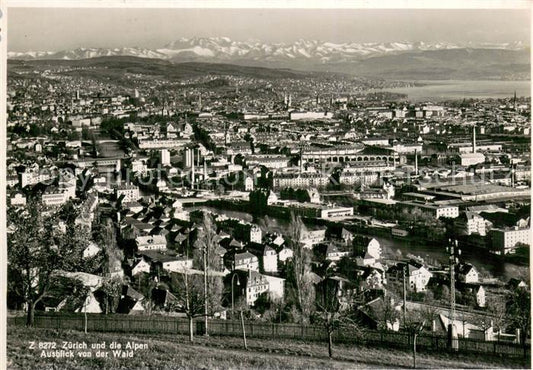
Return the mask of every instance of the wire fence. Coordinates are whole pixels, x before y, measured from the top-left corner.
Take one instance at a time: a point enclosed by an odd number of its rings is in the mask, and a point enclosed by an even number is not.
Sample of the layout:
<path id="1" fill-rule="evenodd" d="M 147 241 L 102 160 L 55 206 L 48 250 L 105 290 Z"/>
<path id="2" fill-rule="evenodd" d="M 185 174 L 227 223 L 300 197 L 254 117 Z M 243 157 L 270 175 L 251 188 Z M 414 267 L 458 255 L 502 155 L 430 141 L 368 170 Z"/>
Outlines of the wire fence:
<path id="1" fill-rule="evenodd" d="M 180 334 L 187 335 L 189 331 L 189 322 L 187 318 L 167 316 L 150 316 L 113 314 L 109 315 L 95 314 L 87 314 L 87 331 L 92 332 L 141 333 L 150 334 Z M 246 321 L 245 327 L 246 336 L 250 338 L 293 339 L 312 341 L 327 341 L 327 334 L 323 327 L 310 325 L 267 323 Z M 334 331 L 332 340 L 337 343 L 356 344 L 411 350 L 413 346 L 413 338 L 408 332 L 402 332 L 367 330 L 357 330 L 347 327 Z M 459 353 L 471 353 L 509 357 L 530 357 L 530 346 L 513 343 L 493 341 L 486 341 L 464 338 L 458 338 Z M 83 331 L 85 327 L 85 319 L 83 314 L 44 313 L 35 315 L 34 327 L 62 330 L 78 330 Z M 417 339 L 417 350 L 421 352 L 448 352 L 448 342 L 446 335 L 422 334 Z M 242 327 L 240 321 L 226 320 L 209 320 L 208 329 L 210 335 L 242 336 Z M 203 319 L 193 321 L 193 331 L 196 336 L 205 333 L 205 325 Z M 22 326 L 26 324 L 26 317 L 8 317 L 8 324 Z"/>

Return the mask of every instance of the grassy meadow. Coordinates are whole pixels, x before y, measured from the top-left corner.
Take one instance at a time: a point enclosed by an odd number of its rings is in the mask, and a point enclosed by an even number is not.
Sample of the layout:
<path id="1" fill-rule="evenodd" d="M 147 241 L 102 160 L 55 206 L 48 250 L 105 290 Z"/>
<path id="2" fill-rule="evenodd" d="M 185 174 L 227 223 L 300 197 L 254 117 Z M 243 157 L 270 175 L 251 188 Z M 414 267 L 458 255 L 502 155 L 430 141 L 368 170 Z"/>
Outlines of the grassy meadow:
<path id="1" fill-rule="evenodd" d="M 248 338 L 248 351 L 244 350 L 242 338 L 217 336 L 205 337 L 196 337 L 194 343 L 190 343 L 185 335 L 125 334 L 109 333 L 85 333 L 77 331 L 64 331 L 8 326 L 7 353 L 7 369 L 14 369 L 255 369 L 326 369 L 412 368 L 412 353 L 384 348 L 375 348 L 334 345 L 333 359 L 328 359 L 326 343 L 322 343 L 291 340 L 275 340 Z M 513 360 L 471 355 L 443 354 L 437 355 L 420 353 L 417 357 L 418 368 L 523 368 L 525 364 L 519 359 Z M 56 343 L 56 350 L 61 350 L 64 341 L 73 345 L 84 342 L 88 345 L 88 349 L 72 349 L 75 358 L 40 357 L 44 350 L 38 348 L 39 344 L 43 347 L 50 347 L 49 343 Z M 106 342 L 106 349 L 99 351 L 109 353 L 107 358 L 96 357 L 97 349 L 91 349 L 91 344 Z M 114 357 L 113 349 L 108 348 L 113 342 L 122 344 L 122 351 L 115 353 L 129 355 L 133 357 Z M 137 350 L 124 349 L 128 341 L 137 344 Z M 92 353 L 92 358 L 78 357 L 78 353 Z M 45 353 L 52 349 L 44 349 Z M 33 342 L 34 348 L 30 348 Z"/>

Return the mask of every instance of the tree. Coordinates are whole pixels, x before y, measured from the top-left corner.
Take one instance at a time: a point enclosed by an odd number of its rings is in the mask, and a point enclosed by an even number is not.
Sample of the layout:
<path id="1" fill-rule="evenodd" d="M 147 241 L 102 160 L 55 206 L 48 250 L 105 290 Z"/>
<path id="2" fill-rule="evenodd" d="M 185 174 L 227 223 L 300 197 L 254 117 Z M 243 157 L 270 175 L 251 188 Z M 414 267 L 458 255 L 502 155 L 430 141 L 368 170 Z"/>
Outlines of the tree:
<path id="1" fill-rule="evenodd" d="M 341 307 L 339 300 L 339 289 L 338 282 L 332 279 L 326 278 L 317 285 L 316 303 L 318 316 L 322 322 L 328 338 L 328 354 L 331 359 L 332 356 L 332 334 L 339 326 L 340 307 Z"/>
<path id="2" fill-rule="evenodd" d="M 463 292 L 462 292 L 460 296 L 456 295 L 456 303 L 471 307 L 475 307 L 477 305 L 475 292 L 467 290 Z"/>
<path id="3" fill-rule="evenodd" d="M 428 291 L 424 300 L 424 304 L 423 308 L 419 311 L 421 319 L 425 322 L 430 331 L 434 331 L 434 324 L 439 319 L 440 310 L 434 305 L 435 303 L 432 297 L 428 294 L 432 292 Z"/>
<path id="4" fill-rule="evenodd" d="M 115 313 L 119 303 L 120 297 L 122 290 L 123 282 L 121 278 L 117 277 L 109 277 L 104 280 L 102 284 L 98 290 L 99 295 L 102 297 L 104 308 L 104 314 Z"/>
<path id="5" fill-rule="evenodd" d="M 158 284 L 154 278 L 148 274 L 139 274 L 136 279 L 137 281 L 138 290 L 146 299 L 142 301 L 143 307 L 145 308 L 145 312 L 149 315 L 151 315 L 155 306 L 153 298 L 153 293 L 154 289 L 158 287 Z"/>
<path id="6" fill-rule="evenodd" d="M 50 293 L 55 289 L 63 292 L 64 295 L 68 290 L 68 298 L 65 305 L 61 309 L 61 311 L 72 312 L 80 312 L 84 313 L 84 332 L 87 333 L 87 304 L 91 291 L 90 287 L 86 286 L 83 281 L 76 278 L 71 278 L 58 275 L 54 275 L 52 278 Z"/>
<path id="7" fill-rule="evenodd" d="M 220 308 L 221 304 L 223 285 L 220 278 L 209 275 L 209 271 L 218 270 L 220 266 L 219 259 L 216 250 L 218 243 L 218 237 L 212 216 L 208 213 L 204 212 L 202 222 L 198 229 L 198 236 L 195 242 L 194 260 L 196 265 L 202 265 L 204 284 L 204 308 L 205 330 L 206 336 L 208 327 L 208 317 L 214 314 Z"/>
<path id="8" fill-rule="evenodd" d="M 505 300 L 497 299 L 493 296 L 491 296 L 486 305 L 488 313 L 492 316 L 493 320 L 494 326 L 498 328 L 498 342 L 500 339 L 500 333 L 504 330 L 508 323 L 508 318 L 506 314 Z"/>
<path id="9" fill-rule="evenodd" d="M 291 221 L 288 232 L 288 243 L 293 251 L 292 265 L 293 267 L 292 271 L 294 280 L 298 306 L 301 314 L 301 323 L 307 323 L 314 307 L 314 287 L 311 278 L 311 253 L 300 241 L 302 236 L 305 231 L 305 227 L 300 217 L 297 217 L 291 212 Z"/>
<path id="10" fill-rule="evenodd" d="M 439 300 L 445 304 L 449 303 L 450 301 L 450 289 L 448 285 L 442 284 L 438 284 L 435 288 L 433 292 L 434 296 L 435 299 Z"/>
<path id="11" fill-rule="evenodd" d="M 273 299 L 270 297 L 268 297 L 268 303 L 262 306 L 267 309 L 262 313 L 262 320 L 270 322 L 277 322 L 281 323 L 285 319 L 287 318 L 287 313 L 285 310 L 286 306 L 283 299 Z M 258 297 L 258 300 L 256 300 L 255 309 L 261 313 L 257 308 L 257 302 L 263 294 Z"/>
<path id="12" fill-rule="evenodd" d="M 416 343 L 418 335 L 422 332 L 426 322 L 424 318 L 424 314 L 419 311 L 410 311 L 406 318 L 404 324 L 404 328 L 409 334 L 413 340 L 412 342 L 413 344 L 413 368 L 416 368 L 416 352 L 417 350 Z"/>
<path id="13" fill-rule="evenodd" d="M 82 253 L 84 246 L 82 240 L 86 240 L 86 236 L 80 230 L 76 230 L 72 224 L 67 225 L 67 234 L 62 232 L 58 226 L 59 218 L 59 212 L 44 213 L 45 209 L 41 202 L 31 198 L 24 210 L 14 210 L 9 212 L 8 217 L 9 228 L 13 231 L 8 234 L 8 272 L 10 281 L 18 280 L 18 285 L 10 285 L 23 300 L 27 308 L 27 325 L 32 327 L 34 320 L 34 314 L 35 306 L 46 294 L 51 285 L 52 276 L 56 270 L 78 271 L 83 264 Z"/>
<path id="14" fill-rule="evenodd" d="M 326 277 L 321 282 L 317 284 L 316 291 L 316 307 L 315 316 L 317 321 L 321 323 L 326 333 L 328 340 L 328 354 L 330 358 L 333 356 L 332 350 L 333 342 L 333 333 L 343 327 L 350 326 L 358 331 L 359 326 L 356 320 L 351 317 L 351 306 L 348 301 L 343 299 L 340 288 L 339 281 L 330 277 Z"/>
<path id="15" fill-rule="evenodd" d="M 531 303 L 530 290 L 518 287 L 511 291 L 507 296 L 507 314 L 511 327 L 520 330 L 520 342 L 523 346 L 524 350 L 524 359 L 527 354 L 527 338 L 529 334 L 531 323 Z"/>
<path id="16" fill-rule="evenodd" d="M 262 216 L 266 215 L 268 194 L 261 190 L 256 190 L 249 193 L 249 203 L 251 211 L 254 216 Z"/>
<path id="17" fill-rule="evenodd" d="M 205 308 L 205 302 L 203 280 L 200 275 L 190 275 L 188 269 L 185 269 L 184 274 L 172 274 L 172 279 L 171 284 L 173 292 L 177 299 L 170 307 L 173 310 L 184 313 L 187 317 L 189 322 L 189 338 L 190 342 L 194 342 L 194 332 L 193 323 L 195 318 L 203 316 Z"/>
<path id="18" fill-rule="evenodd" d="M 271 308 L 272 304 L 269 293 L 267 292 L 262 292 L 258 297 L 254 303 L 254 310 L 260 314 L 262 315 L 266 312 Z"/>
<path id="19" fill-rule="evenodd" d="M 389 296 L 385 296 L 379 301 L 379 305 L 375 306 L 375 312 L 377 320 L 377 325 L 379 330 L 383 330 L 385 331 L 393 328 L 398 321 L 400 317 L 400 312 L 396 308 L 393 298 Z"/>

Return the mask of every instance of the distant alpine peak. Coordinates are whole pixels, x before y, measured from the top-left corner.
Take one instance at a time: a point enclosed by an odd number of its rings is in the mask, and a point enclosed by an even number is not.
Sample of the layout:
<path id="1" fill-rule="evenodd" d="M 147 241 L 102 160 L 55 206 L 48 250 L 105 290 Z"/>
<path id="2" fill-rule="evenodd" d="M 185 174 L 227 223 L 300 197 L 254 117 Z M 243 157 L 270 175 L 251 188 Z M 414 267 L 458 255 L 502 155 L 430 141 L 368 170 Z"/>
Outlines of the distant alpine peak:
<path id="1" fill-rule="evenodd" d="M 223 61 L 249 60 L 266 61 L 310 61 L 325 63 L 343 62 L 390 54 L 469 48 L 482 49 L 521 50 L 528 48 L 522 41 L 502 43 L 479 43 L 467 42 L 463 43 L 411 41 L 381 42 L 333 42 L 314 40 L 299 39 L 292 42 L 266 43 L 256 40 L 238 41 L 222 37 L 203 37 L 179 38 L 158 49 L 152 49 L 133 47 L 111 48 L 96 48 L 86 47 L 56 52 L 44 51 L 8 52 L 8 59 L 57 59 L 72 60 L 106 56 L 133 56 L 149 58 L 180 60 L 200 60 Z"/>

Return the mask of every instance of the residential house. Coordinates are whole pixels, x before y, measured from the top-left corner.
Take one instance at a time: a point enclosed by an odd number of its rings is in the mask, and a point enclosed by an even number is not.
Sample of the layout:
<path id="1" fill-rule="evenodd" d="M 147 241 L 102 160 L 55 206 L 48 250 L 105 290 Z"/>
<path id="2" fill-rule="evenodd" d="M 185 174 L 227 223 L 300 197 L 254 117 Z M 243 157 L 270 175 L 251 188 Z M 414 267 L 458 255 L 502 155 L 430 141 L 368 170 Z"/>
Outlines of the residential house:
<path id="1" fill-rule="evenodd" d="M 248 252 L 239 253 L 235 254 L 234 259 L 234 270 L 248 270 L 259 271 L 259 262 L 257 256 L 254 255 Z"/>
<path id="2" fill-rule="evenodd" d="M 261 244 L 262 240 L 262 232 L 260 228 L 256 225 L 253 225 L 250 230 L 250 242 L 254 243 Z"/>
<path id="3" fill-rule="evenodd" d="M 158 250 L 167 250 L 167 242 L 165 237 L 160 235 L 150 235 L 148 236 L 138 236 L 135 240 L 137 247 L 139 251 Z"/>
<path id="4" fill-rule="evenodd" d="M 168 310 L 172 310 L 175 306 L 179 304 L 179 300 L 176 296 L 166 289 L 158 288 L 154 288 L 151 293 L 152 301 L 154 305 L 154 308 L 167 311 Z"/>
<path id="5" fill-rule="evenodd" d="M 407 281 L 408 288 L 413 291 L 418 292 L 422 292 L 426 291 L 429 280 L 433 275 L 428 269 L 418 262 L 412 260 L 407 263 L 399 263 L 389 268 L 386 273 L 387 280 L 393 282 L 402 282 L 405 274 Z"/>
<path id="6" fill-rule="evenodd" d="M 265 272 L 277 272 L 278 270 L 277 261 L 278 263 L 278 255 L 274 249 L 267 245 L 264 249 L 263 254 L 263 268 Z"/>
<path id="7" fill-rule="evenodd" d="M 123 202 L 131 202 L 135 201 L 140 198 L 139 193 L 139 187 L 131 184 L 122 184 L 124 185 L 119 185 L 115 188 L 115 192 L 117 199 L 118 199 L 123 196 L 122 201 Z"/>
<path id="8" fill-rule="evenodd" d="M 333 244 L 329 244 L 327 248 L 326 255 L 326 259 L 330 261 L 339 261 L 342 257 L 349 256 L 351 252 L 347 251 L 341 251 L 337 246 Z"/>
<path id="9" fill-rule="evenodd" d="M 101 307 L 93 292 L 89 292 L 89 293 L 82 305 L 82 306 L 75 310 L 75 312 L 82 313 L 97 313 L 99 314 L 103 312 L 102 308 Z"/>
<path id="10" fill-rule="evenodd" d="M 289 247 L 285 247 L 279 252 L 278 257 L 280 262 L 284 262 L 287 260 L 292 258 L 294 253 L 293 253 L 292 249 L 288 248 Z"/>
<path id="11" fill-rule="evenodd" d="M 270 297 L 274 300 L 278 300 L 283 299 L 284 295 L 285 281 L 285 279 L 273 276 L 267 275 L 263 275 L 267 281 L 268 283 L 268 290 Z"/>
<path id="12" fill-rule="evenodd" d="M 145 297 L 140 293 L 135 290 L 128 285 L 124 285 L 122 288 L 122 294 L 117 309 L 117 313 L 130 314 L 142 314 L 145 310 L 143 303 Z"/>
<path id="13" fill-rule="evenodd" d="M 342 228 L 341 233 L 341 239 L 344 241 L 346 245 L 351 245 L 354 239 L 354 234 L 344 228 Z"/>
<path id="14" fill-rule="evenodd" d="M 325 239 L 326 228 L 322 229 L 312 230 L 304 230 L 301 234 L 300 242 L 303 243 L 305 247 L 311 249 L 313 246 L 323 242 Z"/>
<path id="15" fill-rule="evenodd" d="M 383 285 L 386 281 L 383 271 L 370 267 L 365 269 L 362 275 L 361 274 L 362 287 L 364 290 L 371 289 L 383 289 Z"/>
<path id="16" fill-rule="evenodd" d="M 246 301 L 247 305 L 253 305 L 259 296 L 263 293 L 269 291 L 269 282 L 266 277 L 266 276 L 259 273 L 255 271 L 249 270 L 249 271 L 245 286 L 246 292 Z"/>
<path id="17" fill-rule="evenodd" d="M 487 234 L 487 230 L 490 223 L 477 213 L 468 211 L 464 211 L 455 221 L 455 225 L 458 230 L 461 234 L 468 235 L 477 234 L 481 236 L 485 236 Z"/>
<path id="18" fill-rule="evenodd" d="M 367 248 L 367 253 L 376 259 L 380 259 L 381 258 L 382 250 L 379 241 L 374 238 L 368 243 Z"/>
<path id="19" fill-rule="evenodd" d="M 433 275 L 425 266 L 409 263 L 408 268 L 408 285 L 411 290 L 418 292 L 422 292 L 426 291 L 427 283 L 428 285 L 429 280 Z"/>
<path id="20" fill-rule="evenodd" d="M 363 257 L 358 257 L 356 258 L 356 262 L 357 266 L 365 267 L 366 266 L 373 266 L 376 262 L 376 261 L 375 257 L 370 254 L 367 252 L 366 252 Z"/>
<path id="21" fill-rule="evenodd" d="M 186 269 L 192 269 L 193 263 L 193 259 L 182 256 L 172 253 L 166 253 L 165 251 L 157 250 L 146 250 L 141 253 L 142 256 L 145 257 L 165 271 L 170 272 L 175 272 L 182 271 Z"/>
<path id="22" fill-rule="evenodd" d="M 392 297 L 379 297 L 359 307 L 357 311 L 362 324 L 372 329 L 385 329 L 394 331 L 398 331 L 400 327 L 400 320 L 396 317 L 400 317 L 401 305 L 400 303 L 395 301 Z M 395 318 L 384 316 L 383 312 L 388 309 L 394 310 L 398 313 Z"/>
<path id="23" fill-rule="evenodd" d="M 144 259 L 146 258 L 141 258 L 133 267 L 131 273 L 132 276 L 136 276 L 137 274 L 144 273 L 149 273 L 151 269 L 151 264 Z"/>
<path id="24" fill-rule="evenodd" d="M 272 191 L 270 191 L 267 198 L 267 205 L 270 205 L 274 204 L 278 202 L 278 198 L 276 194 Z"/>
<path id="25" fill-rule="evenodd" d="M 461 264 L 458 268 L 457 272 L 458 278 L 458 280 L 464 283 L 470 284 L 471 283 L 478 283 L 479 281 L 479 273 L 475 267 L 473 265 L 469 264 Z"/>

